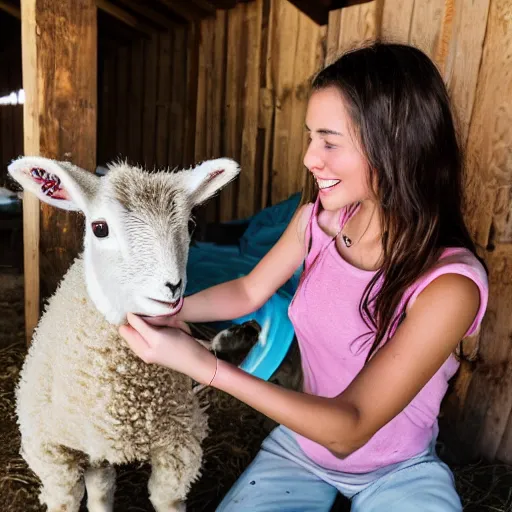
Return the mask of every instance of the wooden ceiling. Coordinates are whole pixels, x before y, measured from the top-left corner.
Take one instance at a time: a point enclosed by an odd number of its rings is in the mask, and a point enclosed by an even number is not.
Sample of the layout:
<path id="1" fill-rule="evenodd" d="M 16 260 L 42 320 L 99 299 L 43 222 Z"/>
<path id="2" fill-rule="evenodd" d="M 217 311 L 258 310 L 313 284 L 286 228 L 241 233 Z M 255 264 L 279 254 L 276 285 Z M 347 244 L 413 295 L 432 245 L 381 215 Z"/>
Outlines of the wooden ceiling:
<path id="1" fill-rule="evenodd" d="M 248 2 L 252 0 L 115 0 L 96 0 L 99 9 L 139 32 L 149 33 L 155 30 L 167 29 L 177 24 L 193 22 L 214 15 L 217 9 L 231 9 L 238 3 Z M 329 11 L 356 4 L 363 3 L 370 0 L 288 0 L 316 22 L 322 25 L 327 24 Z M 0 0 L 0 9 L 14 17 L 20 18 L 20 0 Z"/>

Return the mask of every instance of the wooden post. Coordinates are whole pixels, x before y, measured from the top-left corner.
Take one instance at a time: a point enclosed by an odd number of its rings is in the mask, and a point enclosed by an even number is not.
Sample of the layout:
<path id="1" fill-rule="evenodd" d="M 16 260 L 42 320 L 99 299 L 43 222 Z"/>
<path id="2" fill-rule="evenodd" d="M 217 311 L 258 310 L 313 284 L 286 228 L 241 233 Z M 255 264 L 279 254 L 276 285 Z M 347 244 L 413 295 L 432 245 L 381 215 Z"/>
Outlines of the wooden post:
<path id="1" fill-rule="evenodd" d="M 26 96 L 24 111 L 24 153 L 28 155 L 39 155 L 60 160 L 67 160 L 94 172 L 96 157 L 97 74 L 97 12 L 95 0 L 21 0 L 22 24 L 22 47 L 23 85 Z M 81 247 L 83 224 L 79 215 L 43 205 L 40 210 L 38 200 L 30 194 L 25 194 L 24 202 L 25 288 L 26 334 L 28 342 L 39 317 L 39 305 L 40 285 L 44 297 L 54 292 L 59 281 Z"/>

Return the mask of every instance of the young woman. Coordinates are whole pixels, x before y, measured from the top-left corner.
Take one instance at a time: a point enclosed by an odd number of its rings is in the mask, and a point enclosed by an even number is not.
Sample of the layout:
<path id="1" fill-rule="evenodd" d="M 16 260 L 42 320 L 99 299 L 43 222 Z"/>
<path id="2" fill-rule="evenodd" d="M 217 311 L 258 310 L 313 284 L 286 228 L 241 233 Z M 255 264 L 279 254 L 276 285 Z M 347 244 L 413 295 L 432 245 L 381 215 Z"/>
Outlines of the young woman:
<path id="1" fill-rule="evenodd" d="M 329 511 L 338 491 L 352 499 L 352 511 L 435 512 L 461 511 L 461 505 L 450 470 L 435 454 L 438 412 L 449 381 L 459 367 L 454 353 L 461 339 L 478 329 L 487 305 L 487 278 L 462 217 L 462 161 L 446 88 L 434 64 L 418 49 L 404 45 L 376 43 L 347 53 L 320 72 L 314 80 L 305 122 L 311 139 L 303 161 L 309 173 L 303 202 L 281 239 L 249 275 L 187 297 L 180 313 L 168 321 L 168 327 L 157 327 L 132 314 L 120 331 L 136 354 L 147 362 L 165 365 L 233 395 L 281 424 L 264 442 L 258 455 L 220 505 L 220 511 Z M 303 393 L 289 391 L 253 377 L 209 353 L 180 328 L 183 322 L 215 321 L 239 317 L 259 308 L 304 263 L 304 273 L 289 311 L 299 342 L 304 376 Z"/>

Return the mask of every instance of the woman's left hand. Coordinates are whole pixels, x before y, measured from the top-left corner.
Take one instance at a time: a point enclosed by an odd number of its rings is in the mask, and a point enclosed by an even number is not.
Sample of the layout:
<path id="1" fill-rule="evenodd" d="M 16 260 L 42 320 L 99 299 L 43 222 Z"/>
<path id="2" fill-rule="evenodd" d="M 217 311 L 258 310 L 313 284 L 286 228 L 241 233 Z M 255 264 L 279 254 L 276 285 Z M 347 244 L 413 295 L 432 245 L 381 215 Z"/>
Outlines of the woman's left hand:
<path id="1" fill-rule="evenodd" d="M 215 355 L 211 353 L 192 337 L 179 329 L 166 327 L 162 328 L 151 325 L 138 316 L 129 313 L 127 317 L 129 324 L 119 327 L 119 333 L 126 341 L 135 354 L 141 358 L 144 362 L 158 364 L 188 375 L 198 382 L 204 384 L 210 384 L 215 374 L 217 362 Z"/>

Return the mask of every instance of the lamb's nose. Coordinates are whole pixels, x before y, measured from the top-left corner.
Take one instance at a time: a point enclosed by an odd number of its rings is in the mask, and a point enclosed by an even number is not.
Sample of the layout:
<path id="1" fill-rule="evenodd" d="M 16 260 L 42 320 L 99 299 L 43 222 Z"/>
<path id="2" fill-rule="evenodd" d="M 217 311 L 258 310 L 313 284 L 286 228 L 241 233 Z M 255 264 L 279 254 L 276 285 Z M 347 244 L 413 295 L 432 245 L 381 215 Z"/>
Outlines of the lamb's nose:
<path id="1" fill-rule="evenodd" d="M 168 287 L 173 295 L 173 297 L 180 288 L 182 284 L 182 281 L 181 278 L 177 284 L 173 284 L 169 282 L 166 282 L 165 285 L 166 286 Z"/>

